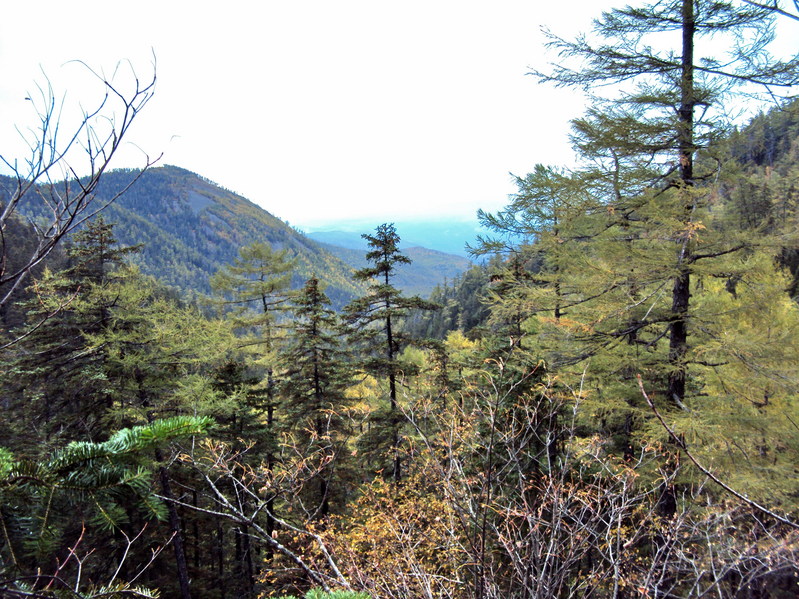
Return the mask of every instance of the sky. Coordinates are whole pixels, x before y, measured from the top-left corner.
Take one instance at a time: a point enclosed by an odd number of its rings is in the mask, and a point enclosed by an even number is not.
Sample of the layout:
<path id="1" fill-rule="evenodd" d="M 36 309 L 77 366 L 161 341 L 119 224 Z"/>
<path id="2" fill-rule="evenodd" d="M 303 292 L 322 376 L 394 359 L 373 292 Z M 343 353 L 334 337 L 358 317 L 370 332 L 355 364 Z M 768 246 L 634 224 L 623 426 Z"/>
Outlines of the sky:
<path id="1" fill-rule="evenodd" d="M 89 0 L 6 2 L 0 24 L 0 153 L 5 157 L 23 155 L 17 131 L 35 125 L 36 87 L 49 81 L 65 108 L 65 124 L 78 107 L 91 107 L 98 97 L 97 83 L 78 60 L 109 76 L 119 64 L 117 80 L 122 90 L 131 84 L 131 68 L 142 82 L 157 72 L 156 92 L 130 128 L 126 144 L 112 167 L 137 167 L 149 156 L 195 172 L 242 195 L 295 226 L 308 230 L 327 228 L 340 221 L 397 221 L 418 218 L 473 219 L 477 209 L 498 210 L 516 189 L 510 173 L 524 175 L 538 163 L 564 165 L 574 160 L 568 140 L 568 121 L 584 111 L 582 94 L 541 84 L 526 73 L 556 59 L 543 48 L 542 25 L 567 38 L 587 29 L 602 9 L 619 4 L 610 0 L 537 1 L 533 0 L 274 0 L 217 2 L 173 0 L 140 0 L 128 3 Z"/>

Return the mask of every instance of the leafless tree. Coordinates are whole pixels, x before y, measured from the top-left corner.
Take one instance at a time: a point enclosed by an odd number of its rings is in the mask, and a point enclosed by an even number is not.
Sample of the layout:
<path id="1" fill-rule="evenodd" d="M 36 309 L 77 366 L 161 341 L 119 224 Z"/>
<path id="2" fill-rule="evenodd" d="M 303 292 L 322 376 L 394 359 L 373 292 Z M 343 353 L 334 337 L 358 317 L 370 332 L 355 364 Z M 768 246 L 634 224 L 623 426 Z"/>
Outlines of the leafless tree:
<path id="1" fill-rule="evenodd" d="M 165 545 L 156 546 L 151 548 L 149 560 L 143 564 L 137 564 L 135 573 L 129 581 L 119 581 L 118 577 L 129 556 L 132 546 L 140 539 L 146 528 L 146 524 L 135 536 L 131 537 L 122 531 L 118 531 L 125 539 L 125 546 L 112 575 L 107 582 L 90 584 L 87 589 L 84 579 L 84 570 L 88 562 L 99 553 L 94 549 L 82 549 L 86 529 L 84 525 L 77 540 L 69 547 L 63 560 L 59 560 L 53 572 L 45 572 L 40 568 L 35 575 L 14 578 L 9 580 L 0 580 L 0 596 L 9 599 L 53 599 L 57 597 L 70 597 L 92 599 L 113 599 L 123 597 L 130 597 L 134 599 L 154 599 L 158 597 L 158 593 L 135 584 L 137 579 L 149 568 L 163 550 Z"/>
<path id="2" fill-rule="evenodd" d="M 48 78 L 27 99 L 35 110 L 35 125 L 27 129 L 17 128 L 27 149 L 26 158 L 17 158 L 0 153 L 0 168 L 10 174 L 0 182 L 0 308 L 6 304 L 34 267 L 40 264 L 63 238 L 122 194 L 127 188 L 112 197 L 99 200 L 95 196 L 98 184 L 127 136 L 131 126 L 153 95 L 156 81 L 154 61 L 151 76 L 141 81 L 129 62 L 119 63 L 110 75 L 94 70 L 83 62 L 74 61 L 101 84 L 101 96 L 92 109 L 80 108 L 78 121 L 70 123 L 65 110 L 66 96 L 58 97 Z M 9 230 L 13 222 L 21 218 L 27 221 L 34 240 L 27 239 L 23 255 L 19 240 L 10 239 Z M 145 154 L 141 172 L 156 162 L 160 156 L 152 159 Z"/>
<path id="3" fill-rule="evenodd" d="M 613 456 L 602 437 L 580 437 L 576 420 L 584 392 L 545 381 L 521 393 L 520 382 L 505 388 L 488 372 L 482 384 L 472 386 L 472 395 L 444 410 L 435 402 L 408 402 L 405 415 L 416 430 L 418 442 L 409 472 L 407 493 L 367 495 L 368 503 L 355 505 L 355 518 L 325 532 L 327 547 L 353 585 L 381 598 L 484 599 L 594 598 L 599 599 L 732 597 L 741 599 L 766 596 L 781 585 L 794 584 L 799 546 L 793 526 L 742 501 L 717 494 L 708 479 L 686 484 L 688 465 L 663 468 L 661 464 L 672 459 L 673 448 L 651 445 L 623 458 Z M 658 506 L 664 488 L 676 489 L 677 508 L 671 517 L 664 516 Z M 553 440 L 560 446 L 550 452 Z"/>
<path id="4" fill-rule="evenodd" d="M 247 535 L 280 559 L 268 564 L 273 573 L 279 570 L 291 578 L 328 590 L 334 587 L 350 589 L 350 584 L 338 566 L 335 558 L 330 552 L 322 536 L 316 532 L 307 520 L 302 517 L 297 524 L 270 514 L 270 496 L 295 497 L 302 486 L 315 479 L 322 464 L 313 465 L 314 458 L 307 458 L 284 464 L 279 473 L 264 464 L 248 466 L 243 459 L 246 449 L 239 453 L 224 443 L 209 440 L 201 443 L 179 456 L 178 461 L 190 467 L 198 477 L 200 485 L 198 493 L 201 502 L 189 503 L 178 498 L 161 496 L 162 499 L 182 508 L 229 522 L 239 527 L 246 527 Z M 264 524 L 268 514 L 277 525 L 277 530 L 268 530 Z"/>

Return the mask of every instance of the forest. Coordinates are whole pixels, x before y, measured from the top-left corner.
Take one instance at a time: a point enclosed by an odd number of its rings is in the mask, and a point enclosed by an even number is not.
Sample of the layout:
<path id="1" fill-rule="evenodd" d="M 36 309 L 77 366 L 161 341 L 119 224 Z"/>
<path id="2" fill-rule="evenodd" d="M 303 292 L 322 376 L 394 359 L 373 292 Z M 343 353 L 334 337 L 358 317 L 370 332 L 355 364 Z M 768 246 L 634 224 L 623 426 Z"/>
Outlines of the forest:
<path id="1" fill-rule="evenodd" d="M 118 199 L 95 193 L 125 132 L 153 96 L 145 78 L 129 93 L 104 82 L 123 113 L 111 132 L 98 132 L 89 113 L 69 144 L 88 136 L 89 176 L 54 178 L 72 154 L 58 150 L 53 111 L 43 110 L 31 158 L 4 180 L 0 202 L 0 596 L 12 598 L 300 598 L 314 599 L 789 598 L 799 594 L 799 102 L 789 94 L 799 82 L 799 54 L 781 61 L 767 51 L 780 20 L 799 21 L 795 1 L 658 0 L 603 12 L 590 35 L 571 40 L 548 34 L 560 60 L 547 71 L 533 73 L 540 82 L 588 91 L 590 104 L 571 124 L 576 166 L 532 165 L 503 210 L 478 214 L 489 233 L 470 244 L 480 263 L 424 299 L 401 292 L 395 277 L 410 260 L 399 248 L 401 232 L 388 222 L 362 235 L 369 246 L 365 266 L 353 272 L 353 287 L 365 291 L 335 310 L 317 273 L 298 282 L 297 252 L 254 239 L 208 280 L 209 294 L 185 296 L 135 266 L 143 247 L 120 244 L 104 208 Z"/>

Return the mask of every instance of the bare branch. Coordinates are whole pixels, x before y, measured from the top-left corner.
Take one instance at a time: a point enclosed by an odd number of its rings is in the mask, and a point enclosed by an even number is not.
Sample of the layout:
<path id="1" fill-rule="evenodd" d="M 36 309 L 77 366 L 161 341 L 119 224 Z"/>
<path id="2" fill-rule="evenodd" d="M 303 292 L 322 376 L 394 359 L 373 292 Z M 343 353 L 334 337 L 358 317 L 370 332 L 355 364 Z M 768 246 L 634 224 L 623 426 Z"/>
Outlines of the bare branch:
<path id="1" fill-rule="evenodd" d="M 124 189 L 112 197 L 99 201 L 95 196 L 98 184 L 127 135 L 133 122 L 153 96 L 156 80 L 154 60 L 152 77 L 142 83 L 135 74 L 132 89 L 123 89 L 120 84 L 77 61 L 101 82 L 104 92 L 96 107 L 90 110 L 81 109 L 80 121 L 65 137 L 61 118 L 64 108 L 64 99 L 58 102 L 49 80 L 38 88 L 37 101 L 31 100 L 37 113 L 37 127 L 29 129 L 29 135 L 21 134 L 29 149 L 29 157 L 21 163 L 18 159 L 0 155 L 0 161 L 12 172 L 5 189 L 6 197 L 0 206 L 0 306 L 5 305 L 33 268 L 40 264 L 63 238 L 118 198 L 136 181 L 137 177 Z M 12 218 L 21 223 L 28 221 L 36 237 L 33 249 L 11 261 L 11 251 L 17 251 L 8 236 Z M 146 155 L 141 173 L 154 164 L 160 157 L 153 159 Z M 63 180 L 56 181 L 56 172 L 63 173 Z"/>
<path id="2" fill-rule="evenodd" d="M 726 491 L 756 510 L 782 523 L 799 530 L 799 523 L 778 514 L 745 496 L 728 485 L 699 462 L 690 452 L 684 439 L 673 430 L 665 421 L 646 392 L 642 381 L 641 374 L 637 375 L 640 390 L 647 403 L 663 427 L 667 432 L 673 441 L 685 454 L 694 465 L 703 473 Z"/>

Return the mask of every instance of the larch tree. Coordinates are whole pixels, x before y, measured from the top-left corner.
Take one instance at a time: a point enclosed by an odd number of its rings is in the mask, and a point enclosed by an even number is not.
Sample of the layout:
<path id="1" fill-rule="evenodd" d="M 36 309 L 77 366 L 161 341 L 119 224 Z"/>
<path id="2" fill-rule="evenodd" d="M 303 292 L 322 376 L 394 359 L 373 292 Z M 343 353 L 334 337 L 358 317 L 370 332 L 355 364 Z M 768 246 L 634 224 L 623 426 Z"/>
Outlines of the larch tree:
<path id="1" fill-rule="evenodd" d="M 113 323 L 97 332 L 83 333 L 90 351 L 104 353 L 102 376 L 113 406 L 107 417 L 114 423 L 127 426 L 151 424 L 162 418 L 186 414 L 215 413 L 210 373 L 231 350 L 232 342 L 229 324 L 223 321 L 203 318 L 197 306 L 184 306 L 172 298 L 154 280 L 134 272 L 130 276 L 116 284 L 113 290 L 115 302 L 109 314 L 109 321 Z M 172 465 L 172 454 L 156 447 L 153 452 L 161 494 L 166 501 L 166 513 L 174 558 L 172 577 L 166 584 L 176 583 L 175 595 L 187 599 L 191 596 L 191 578 L 187 556 L 186 531 L 174 500 L 182 493 L 176 487 L 183 486 L 185 473 L 181 467 Z"/>
<path id="2" fill-rule="evenodd" d="M 267 470 L 271 472 L 275 466 L 277 443 L 275 412 L 278 402 L 274 380 L 276 329 L 280 315 L 288 308 L 292 275 L 296 261 L 289 257 L 288 249 L 275 251 L 269 243 L 255 242 L 241 248 L 236 259 L 213 275 L 210 281 L 211 287 L 221 298 L 222 305 L 228 307 L 233 323 L 241 333 L 242 345 L 250 351 L 255 363 L 266 371 L 262 393 L 250 393 L 247 397 L 249 407 L 266 413 L 265 461 Z M 266 529 L 270 535 L 275 529 L 275 497 L 271 494 L 266 505 Z M 243 526 L 241 539 L 245 562 L 250 563 L 251 557 L 247 527 Z"/>
<path id="3" fill-rule="evenodd" d="M 203 319 L 196 307 L 178 306 L 165 290 L 127 265 L 118 265 L 130 248 L 116 248 L 110 226 L 99 220 L 81 234 L 72 250 L 73 264 L 63 273 L 47 274 L 38 283 L 35 297 L 38 305 L 31 318 L 35 321 L 53 305 L 59 308 L 39 326 L 32 329 L 12 349 L 20 356 L 14 367 L 19 376 L 16 383 L 22 387 L 14 404 L 15 412 L 33 411 L 27 422 L 32 424 L 24 433 L 17 430 L 15 436 L 28 444 L 39 440 L 37 450 L 87 436 L 96 440 L 118 424 L 156 426 L 160 418 L 206 411 L 210 386 L 203 375 L 231 345 L 228 323 Z M 168 501 L 163 514 L 169 520 L 175 557 L 176 577 L 182 597 L 189 597 L 189 576 L 183 544 L 183 533 L 176 507 Z M 136 536 L 137 512 L 128 503 L 119 515 L 121 536 L 104 542 L 109 555 L 130 551 L 132 560 L 139 556 L 138 551 L 120 545 L 123 535 Z M 156 446 L 153 450 L 161 486 L 160 495 L 170 501 L 176 496 L 164 460 L 167 454 Z M 49 436 L 44 444 L 30 432 L 42 428 Z M 80 519 L 74 519 L 67 533 L 74 534 L 80 530 Z M 97 532 L 87 533 L 83 542 L 97 544 Z M 38 427 L 36 418 L 44 420 Z"/>
<path id="4" fill-rule="evenodd" d="M 93 438 L 108 432 L 108 423 L 105 417 L 113 406 L 113 398 L 107 382 L 106 364 L 108 356 L 105 346 L 93 347 L 87 337 L 127 325 L 121 320 L 112 321 L 111 316 L 122 282 L 134 274 L 124 266 L 125 257 L 137 251 L 137 247 L 118 247 L 112 225 L 100 217 L 75 234 L 67 253 L 68 264 L 62 272 L 45 271 L 29 290 L 31 298 L 27 303 L 27 321 L 20 329 L 19 342 L 9 350 L 14 357 L 13 371 L 18 375 L 12 383 L 19 388 L 16 393 L 22 413 L 27 413 L 29 425 L 49 436 L 55 435 L 63 439 Z"/>
<path id="5" fill-rule="evenodd" d="M 767 45 L 774 39 L 774 21 L 780 11 L 777 4 L 691 0 L 672 0 L 608 11 L 595 22 L 595 42 L 585 36 L 571 42 L 551 35 L 550 43 L 565 59 L 549 73 L 538 73 L 544 81 L 592 90 L 609 85 L 614 95 L 611 100 L 598 98 L 586 117 L 574 121 L 574 144 L 583 157 L 597 167 L 580 174 L 595 178 L 591 191 L 600 193 L 599 204 L 614 216 L 599 225 L 633 241 L 656 236 L 673 242 L 673 257 L 666 267 L 671 304 L 667 321 L 669 376 L 664 395 L 678 406 L 686 397 L 686 367 L 689 345 L 691 280 L 703 262 L 745 250 L 752 244 L 740 239 L 702 239 L 713 197 L 709 183 L 718 176 L 719 159 L 708 149 L 725 129 L 721 126 L 735 91 L 768 97 L 799 82 L 799 55 L 784 61 L 772 58 Z M 637 224 L 642 230 L 636 233 L 629 229 Z"/>
<path id="6" fill-rule="evenodd" d="M 590 376 L 586 385 L 596 401 L 584 403 L 585 420 L 615 442 L 619 451 L 630 452 L 636 433 L 641 441 L 666 438 L 657 425 L 647 423 L 649 411 L 635 381 L 639 374 L 692 440 L 717 438 L 704 447 L 718 444 L 720 402 L 754 406 L 730 391 L 744 371 L 752 387 L 746 397 L 765 394 L 773 404 L 759 408 L 760 418 L 773 419 L 782 407 L 792 414 L 798 408 L 787 399 L 798 389 L 795 374 L 767 342 L 768 330 L 741 332 L 747 323 L 766 323 L 757 312 L 770 311 L 792 330 L 795 309 L 782 303 L 776 290 L 787 285 L 774 262 L 782 247 L 793 245 L 793 231 L 731 227 L 732 214 L 725 194 L 738 183 L 728 175 L 722 140 L 741 101 L 769 101 L 799 82 L 799 55 L 780 61 L 767 52 L 782 8 L 773 3 L 668 0 L 610 10 L 595 22 L 593 33 L 570 41 L 550 34 L 550 45 L 560 53 L 561 62 L 539 76 L 543 81 L 588 90 L 594 96 L 586 115 L 573 121 L 573 142 L 580 162 L 570 171 L 541 167 L 519 182 L 519 192 L 502 214 L 482 216 L 497 232 L 524 236 L 544 256 L 522 294 L 542 354 L 561 375 Z M 742 456 L 757 454 L 764 436 L 743 434 Z M 736 426 L 755 428 L 753 418 L 740 418 Z M 775 456 L 767 450 L 753 472 Z M 779 450 L 793 456 L 796 446 Z M 775 393 L 784 403 L 775 409 Z"/>
<path id="7" fill-rule="evenodd" d="M 232 264 L 226 266 L 212 276 L 210 283 L 216 294 L 221 297 L 220 303 L 228 309 L 233 323 L 242 333 L 242 345 L 252 349 L 258 363 L 264 363 L 266 372 L 265 406 L 268 427 L 272 427 L 276 400 L 274 389 L 273 370 L 276 328 L 279 315 L 287 309 L 290 295 L 289 290 L 295 261 L 290 258 L 287 250 L 275 251 L 268 243 L 256 242 L 239 249 L 239 255 Z"/>

